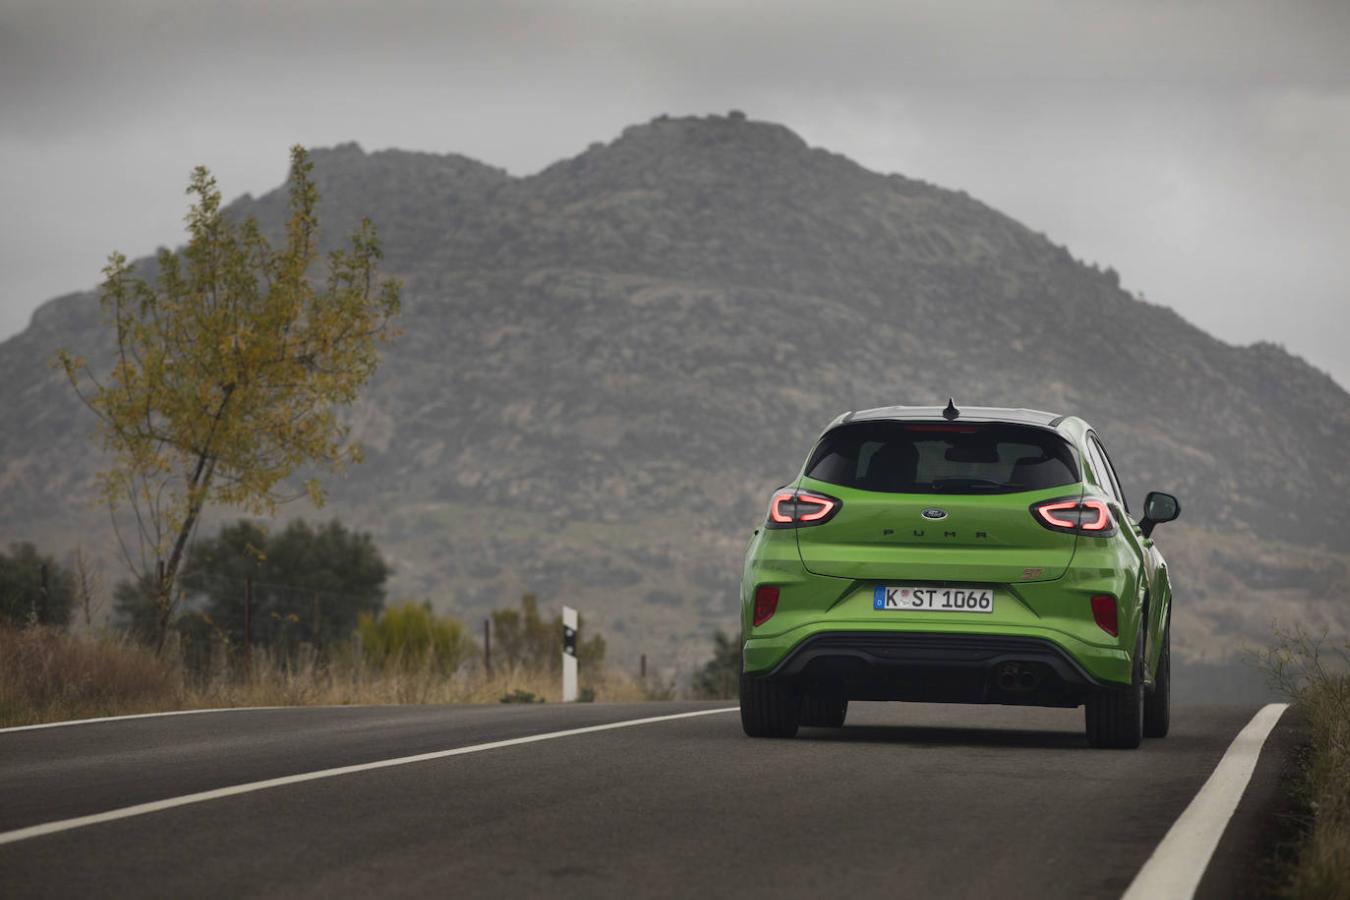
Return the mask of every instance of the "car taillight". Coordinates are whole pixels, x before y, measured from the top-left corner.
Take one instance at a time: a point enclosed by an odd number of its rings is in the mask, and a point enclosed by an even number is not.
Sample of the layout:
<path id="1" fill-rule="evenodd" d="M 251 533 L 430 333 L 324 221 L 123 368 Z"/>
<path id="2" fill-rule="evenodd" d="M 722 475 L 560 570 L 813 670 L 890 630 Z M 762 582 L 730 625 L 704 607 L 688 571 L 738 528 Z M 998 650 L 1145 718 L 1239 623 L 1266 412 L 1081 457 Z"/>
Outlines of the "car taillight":
<path id="1" fill-rule="evenodd" d="M 757 626 L 761 625 L 772 617 L 776 611 L 779 598 L 779 588 L 774 586 L 761 585 L 756 588 L 754 599 L 753 625 Z"/>
<path id="2" fill-rule="evenodd" d="M 766 526 L 770 528 L 792 528 L 822 524 L 834 516 L 843 504 L 838 499 L 814 492 L 785 488 L 775 492 L 771 498 Z"/>
<path id="3" fill-rule="evenodd" d="M 1102 630 L 1113 636 L 1118 636 L 1118 623 L 1117 602 L 1115 597 L 1108 595 L 1091 596 L 1091 606 L 1095 622 Z"/>
<path id="4" fill-rule="evenodd" d="M 1052 530 L 1092 536 L 1108 536 L 1115 533 L 1115 526 L 1109 509 L 1104 501 L 1094 498 L 1069 498 L 1044 501 L 1031 505 L 1032 514 L 1042 526 Z"/>

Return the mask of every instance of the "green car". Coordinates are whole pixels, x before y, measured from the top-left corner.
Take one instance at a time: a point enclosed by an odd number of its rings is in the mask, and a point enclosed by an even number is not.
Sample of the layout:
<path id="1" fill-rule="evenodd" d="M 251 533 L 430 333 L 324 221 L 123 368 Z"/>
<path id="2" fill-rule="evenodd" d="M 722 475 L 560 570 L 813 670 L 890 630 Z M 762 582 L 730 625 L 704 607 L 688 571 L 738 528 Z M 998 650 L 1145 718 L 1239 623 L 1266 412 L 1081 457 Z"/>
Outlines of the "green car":
<path id="1" fill-rule="evenodd" d="M 893 407 L 844 414 L 824 430 L 796 480 L 772 493 L 765 521 L 747 549 L 742 588 L 741 718 L 745 733 L 754 737 L 793 737 L 800 726 L 840 727 L 851 699 L 1084 707 L 1088 741 L 1094 747 L 1135 748 L 1143 737 L 1164 737 L 1169 728 L 1171 587 L 1166 563 L 1151 538 L 1155 526 L 1179 516 L 1177 498 L 1157 491 L 1146 496 L 1142 517 L 1134 519 L 1104 445 L 1089 425 L 1079 418 L 1023 409 L 958 408 L 950 401 L 946 407 Z"/>

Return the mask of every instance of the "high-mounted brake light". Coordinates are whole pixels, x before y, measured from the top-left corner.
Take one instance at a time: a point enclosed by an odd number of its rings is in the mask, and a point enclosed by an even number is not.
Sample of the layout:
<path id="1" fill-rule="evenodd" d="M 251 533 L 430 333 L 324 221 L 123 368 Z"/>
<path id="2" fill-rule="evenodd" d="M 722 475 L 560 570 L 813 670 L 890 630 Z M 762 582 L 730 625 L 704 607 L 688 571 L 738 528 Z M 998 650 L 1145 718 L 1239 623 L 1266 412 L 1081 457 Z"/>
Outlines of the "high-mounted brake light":
<path id="1" fill-rule="evenodd" d="M 1091 596 L 1091 606 L 1095 622 L 1102 630 L 1113 636 L 1118 636 L 1118 621 L 1117 602 L 1115 597 L 1108 595 Z"/>
<path id="2" fill-rule="evenodd" d="M 770 501 L 767 528 L 792 528 L 822 524 L 834 516 L 843 504 L 838 499 L 814 492 L 785 488 L 775 492 Z"/>
<path id="3" fill-rule="evenodd" d="M 1038 522 L 1048 529 L 1092 536 L 1109 536 L 1116 532 L 1109 508 L 1104 501 L 1094 498 L 1070 498 L 1045 501 L 1031 505 L 1031 512 Z"/>
<path id="4" fill-rule="evenodd" d="M 779 598 L 779 588 L 775 586 L 761 585 L 756 588 L 754 600 L 753 623 L 756 627 L 761 625 L 772 617 L 776 611 Z"/>

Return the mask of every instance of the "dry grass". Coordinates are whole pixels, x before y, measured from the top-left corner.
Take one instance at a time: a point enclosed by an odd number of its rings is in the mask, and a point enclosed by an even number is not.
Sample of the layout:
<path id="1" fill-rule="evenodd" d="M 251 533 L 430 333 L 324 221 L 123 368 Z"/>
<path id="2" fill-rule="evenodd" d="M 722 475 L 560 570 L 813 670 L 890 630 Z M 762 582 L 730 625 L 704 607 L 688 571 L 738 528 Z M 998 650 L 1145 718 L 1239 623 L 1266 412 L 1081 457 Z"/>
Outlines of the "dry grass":
<path id="1" fill-rule="evenodd" d="M 1313 816 L 1290 874 L 1286 892 L 1292 897 L 1350 900 L 1350 643 L 1328 650 L 1324 641 L 1309 637 L 1304 631 L 1281 634 L 1278 647 L 1266 655 L 1265 661 L 1277 684 L 1289 694 L 1309 725 L 1310 745 L 1309 762 L 1301 782 L 1302 799 Z"/>
<path id="2" fill-rule="evenodd" d="M 1290 894 L 1300 898 L 1350 898 L 1350 678 L 1343 674 L 1337 678 L 1309 687 L 1300 701 L 1312 730 L 1312 758 L 1307 775 L 1314 813 L 1312 832 L 1301 854 Z"/>
<path id="3" fill-rule="evenodd" d="M 75 637 L 53 629 L 33 628 L 21 630 L 0 627 L 0 727 L 38 722 L 184 708 L 189 694 L 179 668 L 165 663 L 139 647 L 115 640 Z"/>
<path id="4" fill-rule="evenodd" d="M 466 667 L 448 677 L 432 665 L 370 667 L 348 652 L 325 662 L 311 656 L 286 664 L 260 653 L 246 672 L 218 658 L 205 674 L 191 675 L 171 650 L 160 660 L 144 647 L 116 637 L 76 635 L 54 630 L 0 628 L 0 727 L 91 717 L 184 709 L 247 706 L 474 703 L 499 703 L 505 695 L 531 695 L 546 702 L 559 702 L 561 689 L 556 676 L 526 670 L 498 671 L 488 678 L 480 668 Z M 620 673 L 583 673 L 582 688 L 594 691 L 594 700 L 614 702 L 659 699 L 659 693 Z"/>

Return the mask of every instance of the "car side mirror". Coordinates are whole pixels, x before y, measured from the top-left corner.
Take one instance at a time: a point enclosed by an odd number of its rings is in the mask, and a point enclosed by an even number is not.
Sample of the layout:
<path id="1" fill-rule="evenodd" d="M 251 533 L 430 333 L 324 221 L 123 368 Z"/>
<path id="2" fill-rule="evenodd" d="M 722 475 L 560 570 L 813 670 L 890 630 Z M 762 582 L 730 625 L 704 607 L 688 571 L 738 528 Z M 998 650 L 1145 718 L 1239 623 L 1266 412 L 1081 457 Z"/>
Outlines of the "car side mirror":
<path id="1" fill-rule="evenodd" d="M 1151 537 L 1154 527 L 1158 524 L 1172 521 L 1178 518 L 1180 513 L 1180 504 L 1176 497 L 1166 493 L 1154 491 L 1149 493 L 1145 498 L 1143 510 L 1143 517 L 1139 523 L 1140 530 L 1145 537 Z"/>

